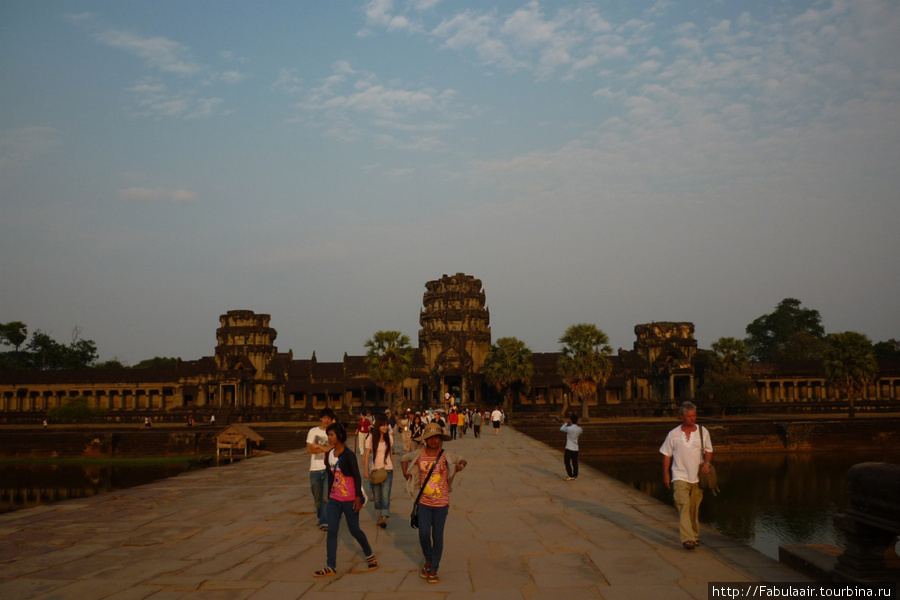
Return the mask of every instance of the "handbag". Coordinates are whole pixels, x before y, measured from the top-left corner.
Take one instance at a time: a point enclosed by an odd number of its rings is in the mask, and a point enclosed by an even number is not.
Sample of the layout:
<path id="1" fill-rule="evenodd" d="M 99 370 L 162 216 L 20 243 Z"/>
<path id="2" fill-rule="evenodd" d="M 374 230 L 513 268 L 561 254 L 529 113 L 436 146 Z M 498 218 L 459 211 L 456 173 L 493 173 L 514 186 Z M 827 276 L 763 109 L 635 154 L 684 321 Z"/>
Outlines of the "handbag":
<path id="1" fill-rule="evenodd" d="M 388 473 L 385 468 L 381 468 L 370 471 L 369 478 L 370 483 L 374 485 L 378 485 L 382 483 L 387 479 Z"/>
<path id="2" fill-rule="evenodd" d="M 443 453 L 443 449 L 442 448 L 437 457 L 433 463 L 421 487 L 418 495 L 415 501 L 410 517 L 410 526 L 415 529 L 418 529 L 418 503 L 436 465 L 440 459 Z"/>
<path id="3" fill-rule="evenodd" d="M 700 488 L 711 490 L 715 497 L 719 491 L 717 480 L 717 474 L 715 468 L 712 464 L 708 464 L 709 472 L 705 473 L 701 470 L 698 471 L 699 483 Z M 701 442 L 701 458 L 703 457 L 704 453 L 703 425 L 700 426 Z"/>

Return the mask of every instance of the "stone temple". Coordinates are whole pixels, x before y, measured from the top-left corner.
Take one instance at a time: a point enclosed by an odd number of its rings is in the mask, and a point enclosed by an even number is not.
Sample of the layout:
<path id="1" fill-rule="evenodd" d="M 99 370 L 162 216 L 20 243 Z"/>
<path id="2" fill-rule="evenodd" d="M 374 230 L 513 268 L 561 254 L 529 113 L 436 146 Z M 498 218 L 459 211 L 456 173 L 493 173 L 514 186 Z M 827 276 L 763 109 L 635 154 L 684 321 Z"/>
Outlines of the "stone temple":
<path id="1" fill-rule="evenodd" d="M 158 370 L 0 371 L 0 422 L 39 420 L 47 410 L 63 403 L 68 397 L 85 396 L 92 406 L 106 409 L 108 417 L 126 419 L 148 414 L 180 420 L 185 413 L 237 415 L 249 419 L 292 420 L 307 419 L 326 406 L 345 411 L 385 408 L 384 394 L 368 376 L 363 355 L 344 355 L 342 362 L 318 362 L 315 353 L 308 359 L 296 359 L 291 351 L 279 353 L 270 315 L 235 309 L 219 317 L 214 355 L 196 360 L 178 360 L 174 368 Z M 489 312 L 481 280 L 461 273 L 426 282 L 413 367 L 400 392 L 405 408 L 422 408 L 441 405 L 446 393 L 459 398 L 462 405 L 488 407 L 501 403 L 499 393 L 485 382 L 481 371 L 492 343 Z M 695 398 L 711 352 L 697 348 L 692 322 L 656 322 L 636 325 L 634 347 L 611 356 L 612 375 L 590 403 L 592 415 L 607 416 L 646 414 L 667 410 L 683 400 Z M 836 402 L 835 391 L 826 385 L 823 365 L 814 361 L 790 365 L 752 365 L 750 373 L 759 402 L 795 407 Z M 534 374 L 529 392 L 517 398 L 516 410 L 547 412 L 579 406 L 557 373 L 558 352 L 533 354 Z M 897 403 L 900 392 L 900 364 L 883 363 L 880 375 L 865 392 L 862 402 Z"/>

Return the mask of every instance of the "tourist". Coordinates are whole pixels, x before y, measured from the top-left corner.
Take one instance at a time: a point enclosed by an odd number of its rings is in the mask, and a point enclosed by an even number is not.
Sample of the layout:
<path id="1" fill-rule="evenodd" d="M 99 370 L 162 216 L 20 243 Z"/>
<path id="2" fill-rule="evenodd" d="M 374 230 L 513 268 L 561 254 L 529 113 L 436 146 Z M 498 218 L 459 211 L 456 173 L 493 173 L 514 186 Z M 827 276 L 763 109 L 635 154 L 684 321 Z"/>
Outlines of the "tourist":
<path id="1" fill-rule="evenodd" d="M 468 420 L 468 410 L 459 412 L 458 423 L 458 428 L 460 437 L 465 436 L 467 428 Z"/>
<path id="2" fill-rule="evenodd" d="M 408 452 L 412 449 L 410 445 L 411 441 L 410 429 L 413 419 L 413 415 L 411 409 L 407 409 L 399 423 L 402 434 L 403 446 L 404 452 Z"/>
<path id="3" fill-rule="evenodd" d="M 481 433 L 481 428 L 484 422 L 484 418 L 483 414 L 480 409 L 476 408 L 472 415 L 473 431 L 475 438 L 479 438 Z"/>
<path id="4" fill-rule="evenodd" d="M 215 414 L 212 414 L 210 417 L 210 425 L 213 426 L 215 425 L 216 417 L 215 419 Z"/>
<path id="5" fill-rule="evenodd" d="M 674 502 L 679 513 L 680 525 L 680 539 L 685 549 L 692 550 L 699 545 L 699 509 L 703 496 L 703 492 L 699 485 L 699 470 L 708 473 L 712 457 L 713 449 L 708 430 L 704 428 L 700 429 L 696 424 L 697 410 L 693 403 L 686 401 L 681 406 L 679 410 L 681 425 L 671 430 L 660 448 L 663 458 L 663 479 L 666 487 L 673 490 Z"/>
<path id="6" fill-rule="evenodd" d="M 384 415 L 378 415 L 370 434 L 366 441 L 363 459 L 364 470 L 363 477 L 369 480 L 372 498 L 375 512 L 378 516 L 376 525 L 382 528 L 386 528 L 390 512 L 390 499 L 392 488 L 393 470 L 392 453 L 394 445 L 394 437 Z M 382 469 L 387 473 L 385 478 L 381 479 L 386 473 L 378 473 L 380 481 L 377 483 L 373 480 L 375 473 Z M 370 457 L 373 465 L 370 470 Z"/>
<path id="7" fill-rule="evenodd" d="M 459 416 L 456 408 L 451 408 L 448 418 L 449 425 L 450 431 L 450 438 L 454 440 L 457 439 L 458 431 L 458 424 Z"/>
<path id="8" fill-rule="evenodd" d="M 370 411 L 361 412 L 360 413 L 360 418 L 357 424 L 357 452 L 361 455 L 364 453 L 365 443 L 370 431 L 372 420 Z"/>
<path id="9" fill-rule="evenodd" d="M 573 413 L 561 427 L 561 431 L 566 434 L 567 438 L 564 453 L 564 463 L 567 474 L 567 481 L 577 480 L 578 470 L 579 438 L 583 432 L 582 428 L 577 425 L 578 419 L 578 415 Z"/>
<path id="10" fill-rule="evenodd" d="M 410 447 L 411 451 L 417 450 L 422 446 L 418 440 L 418 439 L 424 432 L 425 423 L 423 421 L 423 417 L 418 413 L 415 414 L 410 429 Z"/>
<path id="11" fill-rule="evenodd" d="M 467 464 L 466 460 L 450 451 L 445 451 L 442 447 L 443 441 L 450 439 L 437 423 L 429 423 L 418 441 L 426 446 L 422 449 L 403 456 L 401 463 L 403 474 L 407 481 L 407 490 L 414 499 L 421 493 L 418 503 L 418 525 L 419 539 L 424 557 L 424 563 L 419 575 L 430 583 L 439 583 L 438 572 L 442 556 L 444 530 L 449 510 L 449 495 L 452 490 L 453 479 Z"/>
<path id="12" fill-rule="evenodd" d="M 334 411 L 330 408 L 324 408 L 319 411 L 320 424 L 309 431 L 307 436 L 306 445 L 307 451 L 310 455 L 310 483 L 319 527 L 323 532 L 328 530 L 326 514 L 328 487 L 328 476 L 326 471 L 325 456 L 328 451 L 332 449 L 327 433 L 327 428 L 335 422 L 336 418 Z"/>
<path id="13" fill-rule="evenodd" d="M 332 448 L 326 455 L 329 492 L 326 508 L 328 524 L 328 532 L 326 546 L 326 567 L 314 573 L 314 577 L 328 577 L 336 575 L 336 560 L 340 520 L 342 516 L 346 519 L 349 532 L 359 543 L 370 571 L 378 569 L 378 562 L 365 534 L 359 527 L 359 513 L 363 504 L 362 484 L 356 454 L 346 446 L 347 434 L 344 427 L 339 423 L 332 423 L 327 428 L 328 443 Z"/>
<path id="14" fill-rule="evenodd" d="M 500 410 L 498 405 L 491 414 L 491 419 L 495 436 L 496 435 L 499 435 L 499 431 L 501 423 L 503 419 L 503 414 Z"/>

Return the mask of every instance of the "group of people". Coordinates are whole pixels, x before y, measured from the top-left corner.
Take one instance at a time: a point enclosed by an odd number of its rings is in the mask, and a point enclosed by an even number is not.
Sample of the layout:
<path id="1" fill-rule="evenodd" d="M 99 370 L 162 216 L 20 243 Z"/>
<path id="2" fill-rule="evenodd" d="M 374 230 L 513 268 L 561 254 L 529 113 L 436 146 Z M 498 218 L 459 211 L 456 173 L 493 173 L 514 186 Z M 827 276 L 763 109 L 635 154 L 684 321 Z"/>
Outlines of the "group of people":
<path id="1" fill-rule="evenodd" d="M 367 500 L 362 484 L 362 478 L 368 479 L 379 527 L 386 528 L 389 516 L 394 464 L 394 429 L 402 426 L 404 434 L 409 430 L 409 446 L 400 463 L 410 494 L 417 497 L 419 542 L 425 559 L 419 575 L 430 583 L 439 583 L 438 573 L 443 549 L 443 531 L 449 511 L 449 496 L 455 475 L 467 465 L 465 459 L 443 448 L 443 441 L 451 439 L 438 422 L 430 422 L 422 426 L 420 434 L 414 435 L 415 419 L 404 418 L 405 426 L 391 420 L 390 410 L 370 421 L 364 413 L 357 426 L 357 446 L 362 448 L 362 472 L 355 452 L 347 447 L 348 433 L 331 408 L 320 410 L 320 425 L 311 429 L 307 436 L 307 451 L 310 455 L 310 482 L 320 529 L 327 532 L 326 551 L 326 567 L 313 573 L 315 577 L 327 577 L 336 575 L 337 536 L 341 518 L 346 520 L 349 531 L 360 546 L 369 570 L 378 569 L 378 561 L 366 535 L 359 526 L 359 513 Z"/>
<path id="2" fill-rule="evenodd" d="M 408 413 L 398 420 L 388 411 L 371 419 L 371 413 L 363 413 L 357 426 L 357 449 L 362 456 L 362 470 L 356 452 L 347 446 L 348 432 L 330 407 L 320 410 L 320 425 L 311 429 L 307 437 L 307 451 L 310 456 L 310 482 L 320 529 L 327 532 L 326 567 L 314 573 L 315 577 L 335 576 L 338 532 L 342 516 L 362 551 L 369 570 L 378 569 L 378 560 L 359 522 L 359 513 L 368 499 L 363 489 L 362 478 L 368 479 L 378 527 L 387 528 L 394 467 L 394 432 L 398 427 L 403 434 L 404 453 L 400 462 L 407 490 L 417 503 L 419 540 L 424 560 L 419 575 L 430 583 L 437 583 L 443 548 L 443 533 L 449 510 L 453 479 L 468 464 L 464 458 L 442 447 L 444 442 L 455 438 L 444 429 L 459 433 L 460 419 L 476 428 L 476 438 L 487 414 L 476 410 L 459 413 L 452 408 L 448 416 L 457 415 L 454 423 L 439 413 Z M 699 508 L 703 495 L 699 482 L 699 472 L 709 473 L 713 449 L 708 430 L 696 424 L 697 406 L 685 401 L 679 411 L 681 424 L 670 431 L 659 450 L 663 457 L 663 480 L 667 488 L 672 489 L 679 520 L 680 539 L 685 549 L 692 550 L 699 545 Z M 572 413 L 560 428 L 566 435 L 564 462 L 568 482 L 578 480 L 579 441 L 584 430 L 578 425 L 578 416 Z M 497 435 L 504 416 L 498 408 L 491 412 L 490 419 Z"/>

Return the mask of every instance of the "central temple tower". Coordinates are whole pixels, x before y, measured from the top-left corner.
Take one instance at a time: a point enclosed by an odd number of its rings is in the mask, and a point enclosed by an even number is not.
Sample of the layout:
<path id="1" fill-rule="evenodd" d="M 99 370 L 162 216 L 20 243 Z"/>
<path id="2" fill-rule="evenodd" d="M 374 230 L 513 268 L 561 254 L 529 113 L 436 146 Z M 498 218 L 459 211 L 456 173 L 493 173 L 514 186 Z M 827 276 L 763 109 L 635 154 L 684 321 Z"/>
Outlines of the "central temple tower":
<path id="1" fill-rule="evenodd" d="M 485 304 L 485 296 L 481 280 L 461 273 L 452 276 L 444 275 L 441 279 L 427 282 L 423 301 L 423 308 L 420 314 L 419 348 L 429 371 L 432 402 L 442 399 L 447 392 L 467 403 L 480 403 L 482 398 L 481 370 L 491 346 L 490 316 Z"/>

